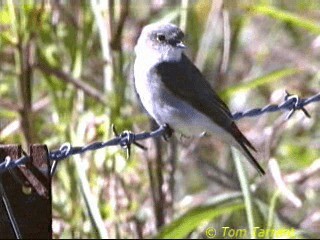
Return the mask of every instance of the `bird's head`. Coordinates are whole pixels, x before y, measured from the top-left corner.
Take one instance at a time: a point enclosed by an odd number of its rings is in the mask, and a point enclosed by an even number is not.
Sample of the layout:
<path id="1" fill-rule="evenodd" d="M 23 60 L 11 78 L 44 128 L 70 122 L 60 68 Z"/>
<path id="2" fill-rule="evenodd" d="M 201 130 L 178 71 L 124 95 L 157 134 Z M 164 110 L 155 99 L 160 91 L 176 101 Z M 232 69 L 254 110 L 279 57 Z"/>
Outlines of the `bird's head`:
<path id="1" fill-rule="evenodd" d="M 148 25 L 144 27 L 138 40 L 135 50 L 137 56 L 141 55 L 147 57 L 148 54 L 162 61 L 176 61 L 180 60 L 183 50 L 185 46 L 182 41 L 184 37 L 184 33 L 176 25 L 169 23 L 154 23 Z"/>

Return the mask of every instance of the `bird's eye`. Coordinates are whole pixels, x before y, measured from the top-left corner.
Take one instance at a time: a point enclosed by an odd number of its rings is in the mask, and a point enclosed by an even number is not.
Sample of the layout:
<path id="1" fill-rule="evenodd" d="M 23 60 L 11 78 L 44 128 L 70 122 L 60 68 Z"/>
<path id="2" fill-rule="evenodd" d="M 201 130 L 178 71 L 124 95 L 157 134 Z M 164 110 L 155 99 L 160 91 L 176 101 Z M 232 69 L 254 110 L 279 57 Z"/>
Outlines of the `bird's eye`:
<path id="1" fill-rule="evenodd" d="M 165 35 L 161 34 L 157 35 L 157 40 L 161 42 L 165 41 L 166 39 Z"/>

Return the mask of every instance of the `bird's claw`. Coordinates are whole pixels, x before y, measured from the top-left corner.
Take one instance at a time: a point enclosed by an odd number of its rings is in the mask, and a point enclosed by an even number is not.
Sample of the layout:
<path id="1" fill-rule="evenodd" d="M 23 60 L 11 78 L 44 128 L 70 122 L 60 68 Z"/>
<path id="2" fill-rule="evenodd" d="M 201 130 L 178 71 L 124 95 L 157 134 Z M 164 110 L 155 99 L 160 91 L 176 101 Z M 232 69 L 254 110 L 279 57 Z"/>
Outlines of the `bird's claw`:
<path id="1" fill-rule="evenodd" d="M 172 135 L 174 131 L 168 124 L 163 124 L 165 125 L 160 126 L 164 129 L 163 138 L 165 141 L 169 141 L 169 139 Z"/>

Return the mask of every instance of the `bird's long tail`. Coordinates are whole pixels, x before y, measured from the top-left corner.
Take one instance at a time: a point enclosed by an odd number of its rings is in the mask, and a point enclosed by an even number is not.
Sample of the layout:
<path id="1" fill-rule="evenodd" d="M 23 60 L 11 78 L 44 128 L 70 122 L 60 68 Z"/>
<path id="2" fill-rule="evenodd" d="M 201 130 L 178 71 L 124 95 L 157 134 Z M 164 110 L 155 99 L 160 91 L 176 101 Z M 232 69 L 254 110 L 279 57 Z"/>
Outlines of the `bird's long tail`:
<path id="1" fill-rule="evenodd" d="M 237 132 L 236 137 L 234 134 L 234 141 L 233 145 L 242 152 L 249 161 L 256 169 L 259 173 L 261 175 L 265 175 L 265 171 L 264 170 L 257 161 L 248 148 L 252 149 L 253 151 L 257 151 L 256 150 L 245 136 L 241 133 L 239 129 L 237 129 Z"/>

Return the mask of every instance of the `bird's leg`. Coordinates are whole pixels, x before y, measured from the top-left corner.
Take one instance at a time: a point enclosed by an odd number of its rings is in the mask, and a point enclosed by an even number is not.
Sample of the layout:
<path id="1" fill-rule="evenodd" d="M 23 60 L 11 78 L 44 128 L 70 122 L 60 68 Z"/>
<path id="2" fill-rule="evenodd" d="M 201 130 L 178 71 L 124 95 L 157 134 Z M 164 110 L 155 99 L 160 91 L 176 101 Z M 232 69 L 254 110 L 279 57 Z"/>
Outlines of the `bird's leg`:
<path id="1" fill-rule="evenodd" d="M 163 137 L 165 141 L 168 141 L 169 139 L 172 135 L 174 131 L 168 124 L 165 124 L 160 126 L 164 129 Z"/>

